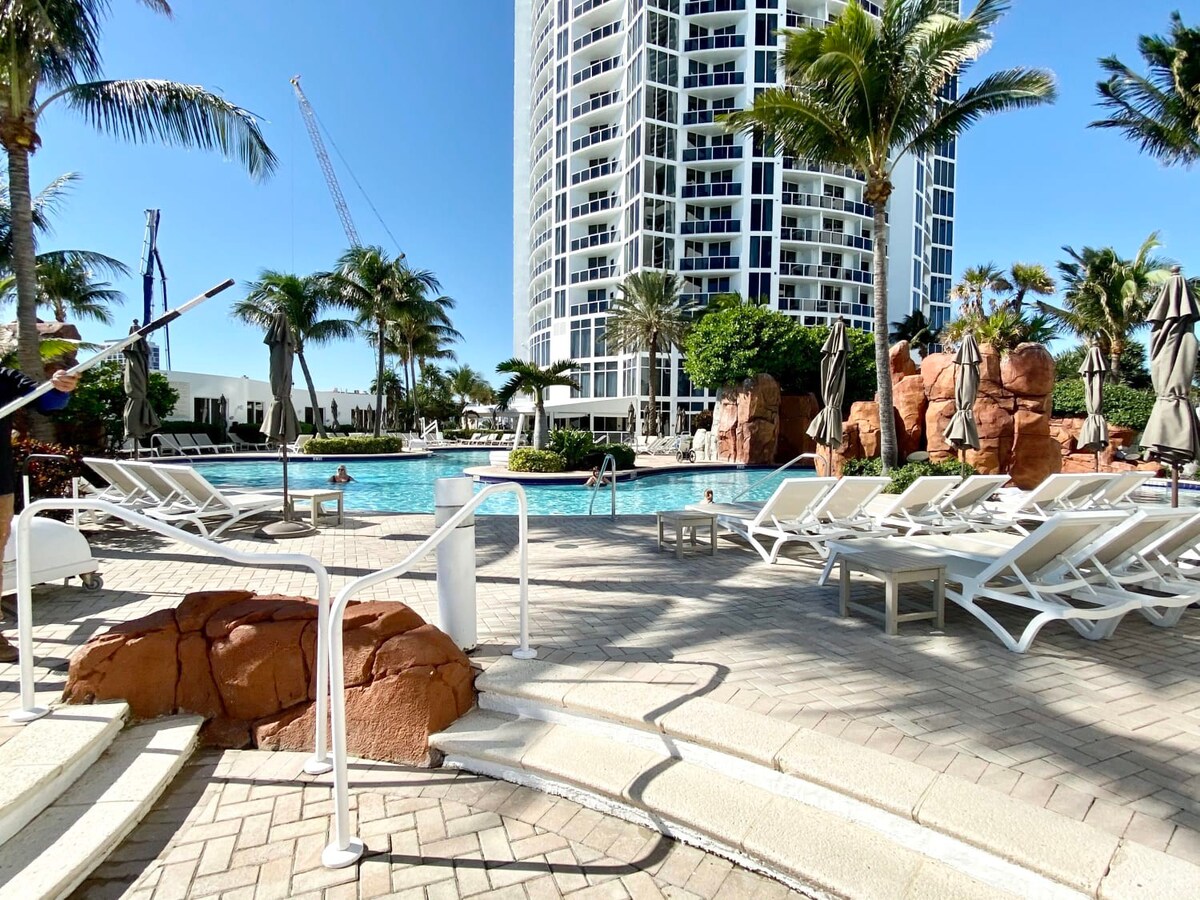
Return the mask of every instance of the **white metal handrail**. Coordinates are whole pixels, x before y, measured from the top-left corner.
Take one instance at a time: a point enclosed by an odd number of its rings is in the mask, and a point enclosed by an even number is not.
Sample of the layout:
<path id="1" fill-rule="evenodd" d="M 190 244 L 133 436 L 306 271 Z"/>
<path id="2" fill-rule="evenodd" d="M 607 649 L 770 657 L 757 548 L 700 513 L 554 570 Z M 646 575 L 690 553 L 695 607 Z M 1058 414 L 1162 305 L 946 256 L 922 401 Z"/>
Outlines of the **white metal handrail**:
<path id="1" fill-rule="evenodd" d="M 729 502 L 736 501 L 758 486 L 797 463 L 807 458 L 815 460 L 817 458 L 815 453 L 806 452 L 800 454 L 762 478 L 757 480 L 745 488 L 733 497 Z"/>
<path id="2" fill-rule="evenodd" d="M 616 516 L 617 495 L 617 471 L 615 458 L 610 452 L 604 456 L 596 481 L 592 486 L 592 496 L 589 505 L 588 516 L 592 515 L 597 494 L 604 482 L 605 473 L 610 467 L 611 462 L 612 477 L 610 483 L 611 509 L 611 516 L 614 520 Z"/>
<path id="3" fill-rule="evenodd" d="M 32 521 L 39 513 L 50 510 L 95 510 L 239 564 L 273 567 L 299 567 L 312 571 L 316 578 L 318 589 L 318 632 L 314 755 L 305 765 L 305 771 L 311 774 L 327 773 L 333 766 L 327 752 L 327 731 L 326 722 L 329 697 L 329 649 L 322 646 L 327 639 L 331 588 L 328 570 L 314 557 L 303 554 L 256 553 L 244 552 L 191 533 L 113 503 L 96 499 L 48 498 L 29 504 L 16 518 L 18 636 L 20 683 L 20 708 L 9 715 L 14 722 L 25 723 L 44 716 L 50 710 L 36 706 L 33 665 L 32 557 L 25 549 L 29 546 Z"/>
<path id="4" fill-rule="evenodd" d="M 515 493 L 518 501 L 519 541 L 519 645 L 511 654 L 518 659 L 534 659 L 537 651 L 528 646 L 528 507 L 524 489 L 516 482 L 502 482 L 485 487 L 448 519 L 428 538 L 403 560 L 395 565 L 360 577 L 342 587 L 332 604 L 328 625 L 329 671 L 330 677 L 335 828 L 333 841 L 322 852 L 322 863 L 328 868 L 341 868 L 354 864 L 362 855 L 364 846 L 360 839 L 350 836 L 349 814 L 342 621 L 349 600 L 362 590 L 404 575 L 418 562 L 448 537 L 488 498 L 498 493 Z"/>

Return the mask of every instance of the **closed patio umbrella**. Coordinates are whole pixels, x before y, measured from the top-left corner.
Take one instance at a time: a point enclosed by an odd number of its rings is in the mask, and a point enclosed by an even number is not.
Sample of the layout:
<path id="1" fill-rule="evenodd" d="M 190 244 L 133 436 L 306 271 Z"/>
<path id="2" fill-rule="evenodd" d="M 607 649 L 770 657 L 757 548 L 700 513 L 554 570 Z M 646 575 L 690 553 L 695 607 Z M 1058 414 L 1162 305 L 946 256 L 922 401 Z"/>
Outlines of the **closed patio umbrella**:
<path id="1" fill-rule="evenodd" d="M 1096 471 L 1099 471 L 1099 452 L 1108 445 L 1108 431 L 1107 424 L 1101 412 L 1103 404 L 1103 384 L 1108 368 L 1105 358 L 1098 345 L 1092 344 L 1079 371 L 1083 378 L 1085 394 L 1085 403 L 1087 414 L 1077 440 L 1079 449 L 1093 449 L 1096 455 Z"/>
<path id="2" fill-rule="evenodd" d="M 140 441 L 160 428 L 161 422 L 148 401 L 149 371 L 150 350 L 147 342 L 143 337 L 125 349 L 124 386 L 126 397 L 123 416 L 125 438 L 132 439 L 135 459 L 139 456 Z"/>
<path id="3" fill-rule="evenodd" d="M 980 379 L 979 368 L 981 357 L 974 335 L 967 332 L 955 357 L 956 370 L 955 389 L 955 411 L 946 428 L 945 440 L 959 452 L 960 463 L 965 462 L 964 451 L 967 447 L 978 451 L 980 444 L 977 425 L 974 416 L 973 407 L 978 391 Z"/>
<path id="4" fill-rule="evenodd" d="M 834 322 L 822 347 L 821 374 L 821 388 L 823 407 L 808 427 L 807 434 L 819 444 L 828 448 L 827 470 L 832 473 L 832 449 L 841 446 L 843 433 L 842 405 L 844 398 L 846 382 L 846 365 L 849 349 L 844 320 L 840 316 Z"/>
<path id="5" fill-rule="evenodd" d="M 1200 457 L 1200 423 L 1189 400 L 1189 389 L 1195 373 L 1198 346 L 1194 331 L 1195 324 L 1200 318 L 1200 309 L 1179 267 L 1174 266 L 1147 318 L 1151 326 L 1150 349 L 1150 370 L 1156 397 L 1142 440 L 1152 455 L 1172 468 L 1172 506 L 1178 506 L 1178 484 L 1180 467 Z"/>
<path id="6" fill-rule="evenodd" d="M 687 418 L 686 413 L 682 404 L 677 404 L 676 409 L 676 421 L 675 425 L 676 435 L 683 435 L 687 429 Z"/>
<path id="7" fill-rule="evenodd" d="M 275 316 L 263 341 L 270 347 L 270 364 L 269 377 L 272 394 L 272 402 L 266 413 L 263 430 L 269 442 L 280 445 L 283 474 L 284 515 L 282 519 L 263 528 L 261 533 L 274 537 L 296 537 L 313 533 L 312 526 L 292 520 L 290 514 L 287 446 L 296 440 L 300 430 L 292 399 L 293 378 L 292 373 L 295 345 L 295 339 L 285 315 L 281 312 Z"/>
<path id="8" fill-rule="evenodd" d="M 339 427 L 338 414 L 338 405 L 335 397 L 330 402 L 331 426 L 334 430 Z"/>

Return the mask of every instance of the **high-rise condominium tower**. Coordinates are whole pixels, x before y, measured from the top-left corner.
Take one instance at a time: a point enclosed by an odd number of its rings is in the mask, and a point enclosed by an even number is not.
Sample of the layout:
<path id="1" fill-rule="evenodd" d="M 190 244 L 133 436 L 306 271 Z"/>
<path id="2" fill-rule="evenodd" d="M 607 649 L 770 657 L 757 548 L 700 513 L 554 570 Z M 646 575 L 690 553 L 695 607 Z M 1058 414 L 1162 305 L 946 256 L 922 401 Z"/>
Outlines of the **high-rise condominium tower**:
<path id="1" fill-rule="evenodd" d="M 640 268 L 675 271 L 700 303 L 720 293 L 738 293 L 817 325 L 842 315 L 850 326 L 870 330 L 872 315 L 872 210 L 862 202 L 863 182 L 851 169 L 769 154 L 748 137 L 726 133 L 717 118 L 724 112 L 746 107 L 759 90 L 783 81 L 777 66 L 782 28 L 825 22 L 844 8 L 846 0 L 515 0 L 514 257 L 514 354 L 541 363 L 568 358 L 577 362 L 578 390 L 554 388 L 547 400 L 555 419 L 616 436 L 631 429 L 626 412 L 635 404 L 641 418 L 650 375 L 645 355 L 613 353 L 605 344 L 606 310 L 622 279 Z M 900 160 L 889 210 L 890 252 L 889 317 L 894 321 L 922 309 L 937 327 L 949 318 L 956 147 L 952 141 L 933 154 Z M 676 354 L 662 354 L 658 379 L 660 434 L 711 405 L 711 398 L 690 383 Z"/>

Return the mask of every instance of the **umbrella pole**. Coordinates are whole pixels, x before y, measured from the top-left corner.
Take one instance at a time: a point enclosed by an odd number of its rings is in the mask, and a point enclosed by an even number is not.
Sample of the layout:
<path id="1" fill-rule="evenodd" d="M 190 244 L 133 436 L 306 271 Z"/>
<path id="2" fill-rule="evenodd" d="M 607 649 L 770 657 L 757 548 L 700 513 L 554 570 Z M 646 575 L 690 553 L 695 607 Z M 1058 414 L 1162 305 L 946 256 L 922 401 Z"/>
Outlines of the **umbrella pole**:
<path id="1" fill-rule="evenodd" d="M 1172 465 L 1172 472 L 1171 506 L 1176 509 L 1179 504 L 1179 478 L 1180 470 L 1177 465 Z"/>
<path id="2" fill-rule="evenodd" d="M 287 445 L 285 441 L 281 445 L 281 456 L 283 468 L 283 522 L 291 521 L 290 510 L 290 504 L 288 501 L 289 489 Z"/>

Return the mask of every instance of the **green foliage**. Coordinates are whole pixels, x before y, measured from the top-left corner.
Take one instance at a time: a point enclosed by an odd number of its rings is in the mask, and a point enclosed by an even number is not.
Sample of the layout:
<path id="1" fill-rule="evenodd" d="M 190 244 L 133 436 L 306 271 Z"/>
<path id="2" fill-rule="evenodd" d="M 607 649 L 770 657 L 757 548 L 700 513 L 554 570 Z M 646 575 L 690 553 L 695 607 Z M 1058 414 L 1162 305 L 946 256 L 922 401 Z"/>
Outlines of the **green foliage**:
<path id="1" fill-rule="evenodd" d="M 125 401 L 123 378 L 123 363 L 119 360 L 108 360 L 83 373 L 67 407 L 52 414 L 61 440 L 91 450 L 105 449 L 107 444 L 120 444 L 124 433 L 123 416 Z M 165 375 L 152 371 L 149 376 L 148 397 L 151 406 L 161 419 L 171 413 L 179 399 L 178 391 L 171 387 Z M 199 433 L 207 429 L 203 425 L 190 430 Z M 223 435 L 214 435 L 214 439 L 223 439 Z M 164 422 L 164 430 L 168 430 L 169 423 Z"/>
<path id="2" fill-rule="evenodd" d="M 1119 374 L 1120 382 L 1130 387 L 1141 390 L 1151 389 L 1152 383 L 1146 362 L 1146 351 L 1144 346 L 1137 342 L 1129 342 L 1121 352 Z M 1060 353 L 1055 357 L 1056 375 L 1056 382 L 1081 379 L 1080 370 L 1087 352 L 1087 347 L 1082 344 Z"/>
<path id="3" fill-rule="evenodd" d="M 266 443 L 266 438 L 259 426 L 247 423 L 234 423 L 229 426 L 229 432 L 243 441 L 249 443 Z"/>
<path id="4" fill-rule="evenodd" d="M 952 460 L 943 462 L 910 462 L 892 469 L 889 474 L 892 483 L 883 491 L 889 494 L 900 494 L 905 490 L 918 478 L 924 476 L 960 476 L 967 477 L 976 474 L 974 468 Z M 881 460 L 877 458 L 860 458 L 846 460 L 841 471 L 844 476 L 866 476 L 877 477 L 882 473 Z"/>
<path id="5" fill-rule="evenodd" d="M 1122 384 L 1105 385 L 1102 414 L 1110 424 L 1130 428 L 1137 432 L 1144 430 L 1149 418 L 1155 399 L 1153 391 L 1135 389 Z M 1061 380 L 1056 382 L 1053 394 L 1053 414 L 1057 416 L 1082 417 L 1086 415 L 1083 380 L 1076 378 L 1072 380 Z"/>
<path id="6" fill-rule="evenodd" d="M 580 467 L 595 448 L 595 443 L 593 435 L 587 431 L 567 429 L 558 429 L 550 433 L 549 449 L 561 456 L 567 469 L 575 469 Z"/>
<path id="7" fill-rule="evenodd" d="M 828 335 L 826 326 L 805 326 L 793 317 L 763 307 L 743 305 L 726 309 L 704 316 L 696 322 L 685 343 L 685 369 L 695 385 L 717 390 L 758 374 L 770 374 L 778 380 L 784 393 L 820 392 L 820 370 L 821 348 Z M 854 401 L 873 398 L 875 390 L 874 350 L 871 336 L 856 329 L 846 329 L 850 345 L 847 369 L 846 407 Z"/>
<path id="8" fill-rule="evenodd" d="M 43 442 L 14 435 L 12 440 L 14 469 L 18 474 L 27 457 L 32 454 L 66 455 L 67 460 L 34 460 L 30 467 L 32 500 L 50 497 L 71 497 L 71 479 L 82 474 L 82 453 L 78 448 Z M 16 499 L 18 512 L 23 506 L 23 489 L 18 485 Z"/>
<path id="9" fill-rule="evenodd" d="M 625 470 L 634 468 L 636 455 L 633 448 L 621 443 L 597 444 L 594 449 L 583 461 L 583 467 L 588 468 L 600 466 L 606 454 L 612 454 L 618 470 Z"/>
<path id="10" fill-rule="evenodd" d="M 1004 355 L 1023 343 L 1047 343 L 1055 337 L 1055 330 L 1048 316 L 1040 313 L 1030 314 L 1021 313 L 1007 306 L 1000 306 L 989 312 L 978 312 L 972 307 L 964 306 L 962 314 L 942 330 L 942 338 L 945 343 L 955 345 L 961 343 L 966 333 L 972 333 L 980 344 L 988 344 Z"/>
<path id="11" fill-rule="evenodd" d="M 302 452 L 313 455 L 350 454 L 357 455 L 369 455 L 399 453 L 403 449 L 402 440 L 398 437 L 385 435 L 380 437 L 341 437 L 313 438 L 304 445 Z"/>
<path id="12" fill-rule="evenodd" d="M 538 450 L 531 448 L 517 448 L 510 452 L 508 460 L 508 470 L 515 472 L 548 473 L 562 472 L 565 468 L 565 462 L 560 454 L 547 450 Z"/>

